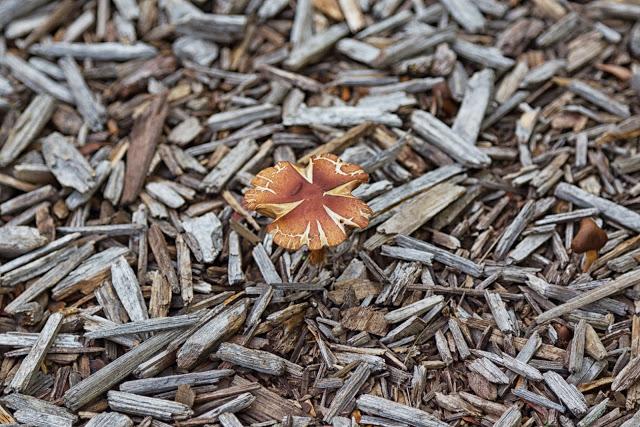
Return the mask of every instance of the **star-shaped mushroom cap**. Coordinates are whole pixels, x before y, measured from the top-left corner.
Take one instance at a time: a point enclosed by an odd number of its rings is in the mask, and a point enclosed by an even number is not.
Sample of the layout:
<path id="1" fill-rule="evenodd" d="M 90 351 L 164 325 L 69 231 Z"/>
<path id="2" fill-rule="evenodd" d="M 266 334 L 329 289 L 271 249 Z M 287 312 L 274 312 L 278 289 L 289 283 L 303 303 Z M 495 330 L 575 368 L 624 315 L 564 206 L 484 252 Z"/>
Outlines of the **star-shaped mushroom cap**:
<path id="1" fill-rule="evenodd" d="M 245 193 L 244 200 L 248 208 L 275 219 L 266 229 L 274 236 L 274 243 L 291 250 L 296 250 L 306 244 L 310 250 L 318 250 L 326 246 L 336 246 L 346 239 L 346 226 L 362 228 L 367 226 L 372 211 L 365 203 L 352 195 L 351 191 L 368 181 L 368 175 L 359 166 L 343 162 L 337 156 L 330 154 L 312 157 L 307 166 L 303 167 L 284 161 L 278 162 L 275 166 L 267 168 L 258 173 L 252 181 L 252 188 Z"/>

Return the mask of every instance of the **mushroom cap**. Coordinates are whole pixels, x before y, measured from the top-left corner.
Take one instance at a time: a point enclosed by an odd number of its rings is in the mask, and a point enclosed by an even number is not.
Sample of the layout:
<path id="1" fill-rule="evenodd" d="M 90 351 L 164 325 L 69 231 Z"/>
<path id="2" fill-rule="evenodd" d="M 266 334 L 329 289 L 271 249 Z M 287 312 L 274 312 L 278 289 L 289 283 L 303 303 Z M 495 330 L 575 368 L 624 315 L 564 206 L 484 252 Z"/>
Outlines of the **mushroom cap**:
<path id="1" fill-rule="evenodd" d="M 582 253 L 593 250 L 597 251 L 603 247 L 609 239 L 605 231 L 600 228 L 591 218 L 583 218 L 580 222 L 579 230 L 572 241 L 571 246 L 572 250 L 576 253 Z"/>
<path id="2" fill-rule="evenodd" d="M 336 246 L 344 241 L 347 236 L 345 226 L 363 228 L 367 226 L 372 212 L 366 203 L 352 195 L 351 191 L 368 181 L 368 174 L 356 165 L 343 162 L 336 156 L 331 153 L 312 157 L 305 168 L 284 160 L 258 173 L 251 183 L 253 187 L 244 194 L 244 203 L 249 208 L 275 220 L 267 226 L 267 231 L 273 234 L 275 244 L 291 250 L 296 250 L 305 245 L 312 250 L 318 250 L 324 247 Z"/>

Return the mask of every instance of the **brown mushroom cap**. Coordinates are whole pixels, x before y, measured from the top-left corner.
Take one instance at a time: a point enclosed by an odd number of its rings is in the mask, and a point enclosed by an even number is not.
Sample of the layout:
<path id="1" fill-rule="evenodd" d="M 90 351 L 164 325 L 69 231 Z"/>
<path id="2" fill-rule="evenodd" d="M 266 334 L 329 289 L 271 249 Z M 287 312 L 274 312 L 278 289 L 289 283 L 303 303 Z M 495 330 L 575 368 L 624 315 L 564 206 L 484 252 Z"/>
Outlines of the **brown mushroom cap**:
<path id="1" fill-rule="evenodd" d="M 356 165 L 343 162 L 336 156 L 331 154 L 312 157 L 306 168 L 289 162 L 278 162 L 275 166 L 261 170 L 252 181 L 253 187 L 245 193 L 244 202 L 248 208 L 275 219 L 266 229 L 273 235 L 275 244 L 291 250 L 296 250 L 305 245 L 312 251 L 340 244 L 346 239 L 346 226 L 365 228 L 372 213 L 367 204 L 351 194 L 352 190 L 368 180 L 368 174 Z"/>
<path id="2" fill-rule="evenodd" d="M 597 251 L 603 247 L 609 239 L 605 231 L 600 228 L 591 218 L 583 218 L 580 223 L 579 230 L 572 241 L 571 246 L 572 250 L 576 253 L 584 253 L 593 250 Z"/>

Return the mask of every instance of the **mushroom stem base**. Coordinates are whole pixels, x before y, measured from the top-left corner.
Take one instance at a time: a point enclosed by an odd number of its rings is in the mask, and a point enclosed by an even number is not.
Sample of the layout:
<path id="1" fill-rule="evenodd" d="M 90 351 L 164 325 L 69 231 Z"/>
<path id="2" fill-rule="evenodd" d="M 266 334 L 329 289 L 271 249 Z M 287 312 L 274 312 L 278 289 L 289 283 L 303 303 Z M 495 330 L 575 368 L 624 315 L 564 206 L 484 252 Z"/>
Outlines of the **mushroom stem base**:
<path id="1" fill-rule="evenodd" d="M 585 253 L 585 254 L 582 268 L 583 272 L 588 272 L 591 266 L 596 260 L 598 257 L 598 252 L 595 250 L 590 250 Z"/>
<path id="2" fill-rule="evenodd" d="M 326 257 L 326 252 L 324 248 L 317 250 L 311 250 L 310 252 L 309 259 L 312 265 L 318 265 L 323 263 Z"/>

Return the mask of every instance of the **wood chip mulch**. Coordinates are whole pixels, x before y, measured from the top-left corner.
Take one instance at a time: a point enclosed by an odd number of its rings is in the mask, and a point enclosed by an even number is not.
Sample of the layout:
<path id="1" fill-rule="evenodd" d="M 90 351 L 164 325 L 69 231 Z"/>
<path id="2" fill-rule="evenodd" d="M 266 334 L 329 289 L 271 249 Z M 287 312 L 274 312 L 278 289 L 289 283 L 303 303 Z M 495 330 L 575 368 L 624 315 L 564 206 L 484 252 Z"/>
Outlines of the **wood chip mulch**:
<path id="1" fill-rule="evenodd" d="M 635 427 L 640 419 L 640 2 L 627 0 L 0 0 L 0 384 L 0 424 L 52 427 L 209 426 L 490 426 Z M 279 247 L 265 228 L 273 220 L 250 210 L 242 198 L 257 173 L 281 160 L 303 165 L 325 153 L 361 167 L 371 179 L 352 192 L 372 209 L 367 228 L 348 229 L 348 238 L 317 263 L 306 247 L 291 252 Z"/>

